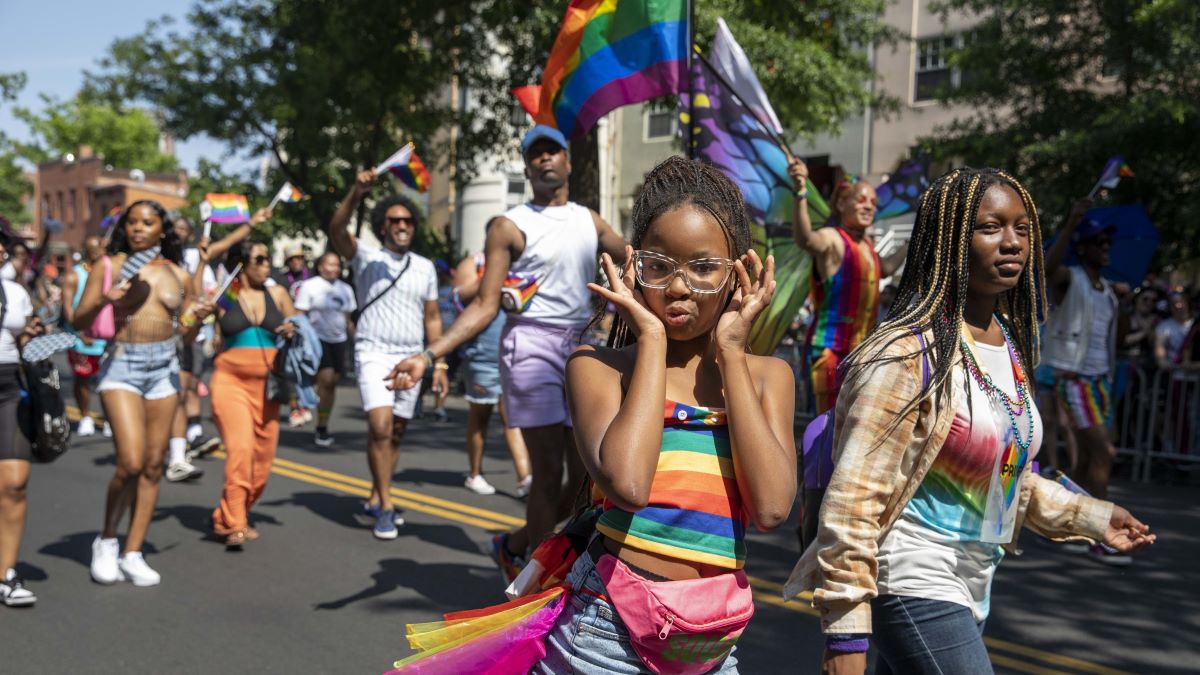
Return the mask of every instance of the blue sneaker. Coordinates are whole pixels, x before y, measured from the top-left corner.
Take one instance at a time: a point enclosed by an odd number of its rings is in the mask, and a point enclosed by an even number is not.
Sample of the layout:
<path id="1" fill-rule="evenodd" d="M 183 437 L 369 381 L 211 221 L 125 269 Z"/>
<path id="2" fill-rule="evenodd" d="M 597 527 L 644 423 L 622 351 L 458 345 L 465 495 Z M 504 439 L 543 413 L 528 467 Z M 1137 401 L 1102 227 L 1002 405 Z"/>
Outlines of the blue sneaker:
<path id="1" fill-rule="evenodd" d="M 390 540 L 395 539 L 398 535 L 398 531 L 395 520 L 395 513 L 393 509 L 380 511 L 375 524 L 373 531 L 374 536 L 378 539 L 385 540 Z"/>
<path id="2" fill-rule="evenodd" d="M 380 505 L 374 505 L 364 502 L 362 514 L 372 519 L 378 519 L 380 515 Z M 394 510 L 394 523 L 398 526 L 402 526 L 405 524 L 405 520 L 399 512 Z"/>

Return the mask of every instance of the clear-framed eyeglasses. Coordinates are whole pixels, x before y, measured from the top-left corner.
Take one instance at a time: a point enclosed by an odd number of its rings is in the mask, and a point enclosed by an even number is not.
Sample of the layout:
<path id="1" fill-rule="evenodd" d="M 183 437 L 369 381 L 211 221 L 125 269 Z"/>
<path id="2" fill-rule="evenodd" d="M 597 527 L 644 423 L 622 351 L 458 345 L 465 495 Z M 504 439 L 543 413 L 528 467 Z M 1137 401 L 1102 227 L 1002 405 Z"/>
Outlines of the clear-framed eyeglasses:
<path id="1" fill-rule="evenodd" d="M 634 267 L 637 280 L 645 288 L 662 289 L 667 288 L 676 276 L 682 274 L 686 284 L 692 292 L 706 294 L 719 292 L 727 282 L 734 264 L 733 260 L 722 258 L 700 258 L 681 263 L 669 257 L 655 252 L 638 250 L 634 252 Z"/>

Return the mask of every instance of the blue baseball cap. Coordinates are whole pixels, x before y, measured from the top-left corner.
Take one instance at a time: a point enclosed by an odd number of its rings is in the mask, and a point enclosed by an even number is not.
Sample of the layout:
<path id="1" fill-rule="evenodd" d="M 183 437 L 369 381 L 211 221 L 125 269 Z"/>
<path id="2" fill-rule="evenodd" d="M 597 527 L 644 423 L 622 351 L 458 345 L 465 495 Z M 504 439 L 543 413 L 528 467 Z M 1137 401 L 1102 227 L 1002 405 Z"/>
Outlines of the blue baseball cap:
<path id="1" fill-rule="evenodd" d="M 1116 227 L 1111 224 L 1103 224 L 1093 218 L 1088 218 L 1079 224 L 1072 236 L 1072 242 L 1078 244 L 1095 238 L 1102 235 L 1111 235 L 1116 231 Z"/>
<path id="2" fill-rule="evenodd" d="M 522 154 L 523 158 L 527 153 L 530 147 L 537 141 L 543 139 L 548 139 L 555 142 L 558 146 L 564 149 L 568 148 L 568 144 L 562 133 L 557 129 L 547 125 L 539 124 L 526 133 L 521 144 Z"/>

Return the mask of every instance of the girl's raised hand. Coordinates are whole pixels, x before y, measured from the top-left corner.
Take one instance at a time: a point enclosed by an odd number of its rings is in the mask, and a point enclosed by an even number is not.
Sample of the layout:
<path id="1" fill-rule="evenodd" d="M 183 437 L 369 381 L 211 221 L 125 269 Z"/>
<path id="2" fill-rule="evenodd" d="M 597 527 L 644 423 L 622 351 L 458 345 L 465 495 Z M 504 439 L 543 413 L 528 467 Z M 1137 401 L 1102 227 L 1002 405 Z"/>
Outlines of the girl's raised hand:
<path id="1" fill-rule="evenodd" d="M 774 257 L 768 255 L 765 266 L 755 251 L 751 250 L 734 264 L 734 275 L 739 287 L 718 322 L 715 333 L 718 349 L 743 352 L 747 345 L 750 331 L 757 316 L 770 304 L 776 285 L 774 276 L 775 264 Z M 754 280 L 752 281 L 743 259 L 748 259 L 754 271 Z"/>
<path id="2" fill-rule="evenodd" d="M 625 265 L 623 270 L 618 270 L 610 256 L 606 252 L 601 255 L 601 262 L 612 289 L 607 289 L 595 283 L 587 284 L 590 290 L 614 305 L 622 320 L 640 337 L 665 337 L 665 327 L 660 319 L 646 307 L 641 293 L 636 287 L 632 247 L 628 245 L 625 248 Z"/>

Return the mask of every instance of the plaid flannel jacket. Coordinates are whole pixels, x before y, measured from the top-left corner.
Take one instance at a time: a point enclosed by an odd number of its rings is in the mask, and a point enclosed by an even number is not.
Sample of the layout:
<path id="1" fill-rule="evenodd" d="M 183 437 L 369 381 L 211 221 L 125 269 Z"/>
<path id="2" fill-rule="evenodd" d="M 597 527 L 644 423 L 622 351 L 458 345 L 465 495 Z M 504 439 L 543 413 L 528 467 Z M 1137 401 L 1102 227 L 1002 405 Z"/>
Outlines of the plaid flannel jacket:
<path id="1" fill-rule="evenodd" d="M 811 590 L 813 605 L 820 610 L 825 634 L 871 633 L 871 599 L 877 595 L 877 551 L 884 538 L 925 477 L 947 437 L 961 393 L 947 380 L 942 390 L 926 398 L 891 429 L 892 419 L 921 392 L 922 360 L 916 335 L 909 333 L 873 353 L 871 365 L 851 373 L 841 389 L 836 406 L 834 446 L 835 468 L 822 503 L 817 541 L 800 557 L 784 589 L 785 600 Z M 1113 504 L 1073 493 L 1054 482 L 1041 478 L 1027 467 L 1023 478 L 1014 539 L 1005 548 L 1016 555 L 1015 538 L 1023 525 L 1056 541 L 1074 538 L 1102 539 L 1110 519 Z M 961 356 L 956 352 L 954 368 L 962 367 Z M 879 362 L 890 357 L 903 357 L 899 360 Z"/>

